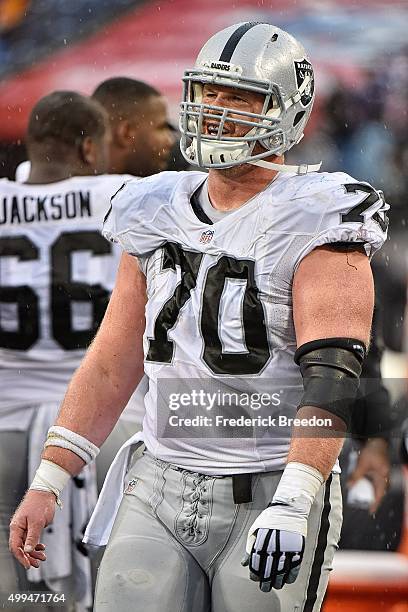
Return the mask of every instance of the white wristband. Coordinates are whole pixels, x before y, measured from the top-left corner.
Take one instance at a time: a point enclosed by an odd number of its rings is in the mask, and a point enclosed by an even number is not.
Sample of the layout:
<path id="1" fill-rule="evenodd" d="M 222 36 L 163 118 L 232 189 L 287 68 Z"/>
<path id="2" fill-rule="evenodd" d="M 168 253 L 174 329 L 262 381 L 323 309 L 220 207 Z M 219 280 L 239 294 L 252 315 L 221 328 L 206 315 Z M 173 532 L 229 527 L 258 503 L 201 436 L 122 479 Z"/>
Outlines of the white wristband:
<path id="1" fill-rule="evenodd" d="M 48 460 L 42 459 L 40 465 L 37 470 L 33 480 L 29 488 L 31 490 L 51 491 L 55 496 L 57 505 L 62 509 L 62 503 L 60 497 L 61 492 L 71 477 L 71 474 L 58 465 Z"/>
<path id="2" fill-rule="evenodd" d="M 59 426 L 52 426 L 48 431 L 47 439 L 43 448 L 50 446 L 55 446 L 65 448 L 76 454 L 87 464 L 95 459 L 99 452 L 99 448 L 85 437 L 67 428 Z"/>

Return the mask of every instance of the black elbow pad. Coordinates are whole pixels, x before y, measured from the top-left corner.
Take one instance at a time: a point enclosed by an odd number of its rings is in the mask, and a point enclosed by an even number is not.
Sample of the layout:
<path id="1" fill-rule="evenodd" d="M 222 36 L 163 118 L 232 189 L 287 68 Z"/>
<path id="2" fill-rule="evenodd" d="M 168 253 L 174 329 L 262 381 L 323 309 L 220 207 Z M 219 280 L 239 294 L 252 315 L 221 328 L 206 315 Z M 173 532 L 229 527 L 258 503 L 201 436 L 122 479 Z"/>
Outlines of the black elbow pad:
<path id="1" fill-rule="evenodd" d="M 363 362 L 366 354 L 366 347 L 360 340 L 345 338 L 328 338 L 309 342 L 299 347 L 295 353 L 294 360 L 299 366 L 303 377 L 304 391 L 298 409 L 303 406 L 315 406 L 323 409 L 342 419 L 349 431 L 353 407 L 356 399 Z"/>

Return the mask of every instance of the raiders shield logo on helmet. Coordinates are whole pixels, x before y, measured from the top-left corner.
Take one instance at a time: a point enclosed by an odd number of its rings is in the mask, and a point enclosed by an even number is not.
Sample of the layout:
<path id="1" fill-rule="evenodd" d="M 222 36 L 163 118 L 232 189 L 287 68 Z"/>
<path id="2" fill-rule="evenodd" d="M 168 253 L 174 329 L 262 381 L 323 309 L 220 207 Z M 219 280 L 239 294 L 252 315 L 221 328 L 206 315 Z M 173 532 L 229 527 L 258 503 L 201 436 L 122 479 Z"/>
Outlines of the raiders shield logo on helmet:
<path id="1" fill-rule="evenodd" d="M 312 99 L 314 91 L 314 77 L 313 68 L 311 64 L 308 60 L 304 59 L 300 61 L 294 61 L 296 77 L 297 84 L 298 88 L 300 88 L 306 76 L 310 76 L 311 78 L 310 82 L 307 85 L 301 97 L 301 103 L 304 107 L 308 106 Z"/>

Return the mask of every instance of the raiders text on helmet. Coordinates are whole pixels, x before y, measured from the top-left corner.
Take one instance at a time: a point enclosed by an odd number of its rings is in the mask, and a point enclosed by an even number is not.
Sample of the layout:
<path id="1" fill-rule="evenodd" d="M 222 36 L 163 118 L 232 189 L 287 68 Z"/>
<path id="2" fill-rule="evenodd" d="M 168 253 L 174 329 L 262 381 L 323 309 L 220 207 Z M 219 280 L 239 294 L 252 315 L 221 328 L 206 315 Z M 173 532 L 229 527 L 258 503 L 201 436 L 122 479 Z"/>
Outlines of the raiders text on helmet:
<path id="1" fill-rule="evenodd" d="M 181 148 L 184 157 L 193 165 L 208 168 L 226 168 L 245 163 L 250 163 L 284 171 L 303 173 L 320 169 L 320 164 L 314 165 L 288 166 L 261 161 L 268 156 L 282 154 L 300 141 L 312 109 L 314 98 L 314 81 L 313 68 L 303 47 L 291 35 L 271 24 L 248 22 L 231 26 L 215 34 L 204 46 L 199 54 L 194 68 L 183 73 L 184 90 L 180 116 Z M 207 83 L 261 93 L 265 96 L 262 112 L 258 114 L 203 104 L 203 86 Z M 250 127 L 245 136 L 237 138 L 223 134 L 226 121 Z M 201 133 L 204 118 L 210 118 L 219 122 L 218 132 L 213 135 Z M 257 142 L 262 146 L 262 150 L 254 152 Z"/>

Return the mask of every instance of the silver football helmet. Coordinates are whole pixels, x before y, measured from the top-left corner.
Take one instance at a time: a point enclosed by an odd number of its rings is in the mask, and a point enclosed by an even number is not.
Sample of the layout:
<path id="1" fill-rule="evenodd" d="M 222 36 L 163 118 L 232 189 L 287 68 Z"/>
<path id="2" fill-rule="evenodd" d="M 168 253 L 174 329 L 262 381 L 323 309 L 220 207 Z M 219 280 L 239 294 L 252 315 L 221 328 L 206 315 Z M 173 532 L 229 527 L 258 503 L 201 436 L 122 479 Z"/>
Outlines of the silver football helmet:
<path id="1" fill-rule="evenodd" d="M 281 155 L 301 140 L 304 128 L 309 118 L 314 100 L 314 81 L 313 68 L 302 45 L 286 32 L 272 25 L 265 23 L 247 22 L 231 26 L 213 35 L 200 51 L 194 68 L 185 72 L 183 78 L 184 88 L 180 114 L 181 146 L 182 154 L 190 164 L 206 168 L 227 168 L 246 163 L 302 174 L 320 169 L 320 164 L 295 166 L 276 164 L 261 160 L 272 155 Z M 204 84 L 220 85 L 264 94 L 263 110 L 260 114 L 250 113 L 202 103 Z M 238 138 L 224 134 L 225 121 L 248 126 L 250 131 Z M 219 122 L 217 134 L 202 134 L 203 122 L 207 118 Z M 255 150 L 257 142 L 263 147 Z"/>

